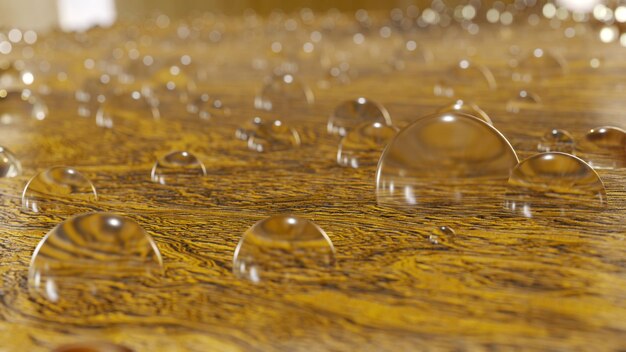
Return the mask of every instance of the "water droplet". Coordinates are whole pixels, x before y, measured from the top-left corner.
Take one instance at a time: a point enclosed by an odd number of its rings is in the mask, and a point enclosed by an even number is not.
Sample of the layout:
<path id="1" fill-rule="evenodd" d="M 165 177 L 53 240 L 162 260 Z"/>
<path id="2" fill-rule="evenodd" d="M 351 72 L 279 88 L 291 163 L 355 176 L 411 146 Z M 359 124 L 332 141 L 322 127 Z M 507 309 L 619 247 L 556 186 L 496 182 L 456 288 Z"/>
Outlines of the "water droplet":
<path id="1" fill-rule="evenodd" d="M 26 85 L 23 79 L 22 74 L 12 63 L 6 62 L 0 69 L 0 88 L 9 91 L 20 91 L 26 87 Z M 31 80 L 29 84 L 33 82 Z"/>
<path id="2" fill-rule="evenodd" d="M 530 218 L 540 214 L 544 216 L 563 216 L 571 207 L 596 207 L 605 205 L 606 195 L 604 186 L 598 174 L 587 164 L 582 160 L 572 155 L 559 152 L 548 152 L 534 155 L 522 161 L 514 168 L 508 181 L 509 187 L 505 199 L 505 206 L 512 211 Z"/>
<path id="3" fill-rule="evenodd" d="M 415 71 L 423 68 L 425 64 L 430 64 L 433 60 L 433 52 L 419 44 L 414 40 L 407 40 L 401 48 L 399 48 L 390 60 L 391 67 L 397 70 L 404 70 Z"/>
<path id="4" fill-rule="evenodd" d="M 153 239 L 141 226 L 131 219 L 114 214 L 100 212 L 76 215 L 57 225 L 40 241 L 33 254 L 29 269 L 28 282 L 30 292 L 36 299 L 40 297 L 57 304 L 58 308 L 70 315 L 84 316 L 114 310 L 117 302 L 127 302 L 130 291 L 123 289 L 126 285 L 138 287 L 160 277 L 163 271 L 161 255 Z M 129 308 L 123 305 L 123 309 Z"/>
<path id="5" fill-rule="evenodd" d="M 256 109 L 286 113 L 294 109 L 301 108 L 305 108 L 314 103 L 314 95 L 310 88 L 303 83 L 295 76 L 291 74 L 276 75 L 269 79 L 262 88 L 260 93 L 255 98 L 254 105 Z"/>
<path id="6" fill-rule="evenodd" d="M 83 343 L 68 344 L 58 347 L 51 352 L 131 352 L 135 351 L 127 347 L 121 345 L 103 342 L 81 342 Z"/>
<path id="7" fill-rule="evenodd" d="M 42 120 L 46 118 L 48 114 L 48 109 L 46 104 L 41 100 L 34 96 L 30 90 L 26 89 L 19 91 L 10 91 L 0 88 L 0 124 L 11 124 L 26 118 L 30 117 L 36 120 Z"/>
<path id="8" fill-rule="evenodd" d="M 365 166 L 376 165 L 379 159 L 381 153 L 385 146 L 391 141 L 398 131 L 395 127 L 386 125 L 380 122 L 367 122 L 358 126 L 347 134 L 341 141 L 338 148 L 337 161 L 340 166 L 356 168 Z"/>
<path id="9" fill-rule="evenodd" d="M 226 107 L 221 99 L 213 97 L 206 93 L 203 93 L 192 99 L 190 101 L 187 105 L 187 112 L 192 115 L 197 115 L 201 119 L 208 120 L 214 117 L 222 117 L 229 116 L 231 112 L 230 108 Z"/>
<path id="10" fill-rule="evenodd" d="M 518 81 L 527 82 L 553 78 L 565 74 L 565 63 L 552 53 L 540 48 L 536 48 L 527 56 L 520 61 L 513 75 L 513 80 Z"/>
<path id="11" fill-rule="evenodd" d="M 310 280 L 323 274 L 333 267 L 335 263 L 335 251 L 331 240 L 321 228 L 311 221 L 297 216 L 287 215 L 276 215 L 259 221 L 244 233 L 235 251 L 233 261 L 233 273 L 238 277 L 246 279 L 256 283 L 263 281 L 284 281 L 301 279 Z"/>
<path id="12" fill-rule="evenodd" d="M 477 105 L 473 103 L 458 99 L 455 102 L 440 109 L 439 112 L 454 112 L 454 111 L 470 115 L 479 119 L 493 126 L 493 123 L 488 114 Z"/>
<path id="13" fill-rule="evenodd" d="M 71 203 L 77 201 L 90 203 L 98 200 L 97 192 L 92 182 L 75 169 L 66 167 L 52 167 L 32 177 L 26 185 L 22 194 L 22 205 L 23 209 L 28 211 L 45 213 L 52 212 L 67 212 Z"/>
<path id="14" fill-rule="evenodd" d="M 581 146 L 583 158 L 587 160 L 592 167 L 598 169 L 610 169 L 626 167 L 626 131 L 620 128 L 611 126 L 604 126 L 592 129 L 586 134 Z"/>
<path id="15" fill-rule="evenodd" d="M 392 125 L 391 117 L 386 109 L 382 105 L 363 97 L 346 101 L 338 105 L 330 116 L 327 125 L 327 129 L 328 133 L 344 136 L 352 129 L 357 126 L 366 122 L 379 122 L 388 125 Z"/>
<path id="16" fill-rule="evenodd" d="M 434 90 L 435 95 L 442 96 L 451 96 L 460 92 L 472 93 L 477 89 L 483 89 L 494 90 L 497 86 L 495 77 L 491 71 L 485 66 L 474 64 L 467 60 L 462 60 L 446 72 L 450 72 L 444 77 L 442 81 L 436 84 Z"/>
<path id="17" fill-rule="evenodd" d="M 162 184 L 184 184 L 207 175 L 206 169 L 203 163 L 192 153 L 185 151 L 174 151 L 158 159 L 154 165 L 151 172 L 151 181 Z"/>
<path id="18" fill-rule="evenodd" d="M 156 83 L 152 90 L 154 96 L 162 100 L 168 100 L 167 97 L 174 97 L 178 102 L 187 103 L 189 98 L 189 94 L 194 92 L 197 88 L 195 82 L 189 74 L 185 71 L 183 66 L 178 64 L 173 64 L 169 65 L 165 65 L 152 76 L 151 81 Z"/>
<path id="19" fill-rule="evenodd" d="M 7 148 L 0 146 L 0 178 L 6 178 L 13 177 L 17 176 L 21 174 L 22 170 L 21 164 L 18 158 Z"/>
<path id="20" fill-rule="evenodd" d="M 297 130 L 289 126 L 285 123 L 279 120 L 267 121 L 256 120 L 256 129 L 250 133 L 247 140 L 249 149 L 259 152 L 273 151 L 290 149 L 299 147 L 301 144 L 300 136 Z"/>
<path id="21" fill-rule="evenodd" d="M 523 110 L 530 110 L 539 108 L 541 106 L 542 102 L 538 95 L 527 90 L 520 90 L 516 96 L 512 99 L 508 101 L 506 107 L 507 111 L 513 113 L 517 113 Z"/>
<path id="22" fill-rule="evenodd" d="M 572 154 L 574 150 L 574 140 L 571 134 L 565 130 L 557 129 L 553 129 L 544 134 L 538 146 L 538 151 L 543 152 L 547 152 L 554 151 L 567 153 Z"/>
<path id="23" fill-rule="evenodd" d="M 377 169 L 377 198 L 379 203 L 395 205 L 412 205 L 438 200 L 460 202 L 470 194 L 478 195 L 478 186 L 493 184 L 505 184 L 513 167 L 518 163 L 516 153 L 502 134 L 490 125 L 477 118 L 457 112 L 448 112 L 435 114 L 420 118 L 400 131 L 383 152 Z"/>
<path id="24" fill-rule="evenodd" d="M 445 226 L 438 226 L 433 230 L 432 234 L 430 234 L 428 239 L 431 243 L 436 245 L 440 244 L 444 244 L 448 243 L 453 242 L 453 239 L 456 235 L 453 229 L 449 227 Z"/>
<path id="25" fill-rule="evenodd" d="M 151 96 L 146 97 L 140 91 L 131 91 L 129 92 L 110 92 L 106 97 L 102 96 L 101 103 L 96 113 L 96 124 L 101 127 L 108 128 L 112 128 L 116 125 L 124 121 L 129 121 L 134 119 L 151 118 L 157 120 L 161 117 L 158 98 Z"/>

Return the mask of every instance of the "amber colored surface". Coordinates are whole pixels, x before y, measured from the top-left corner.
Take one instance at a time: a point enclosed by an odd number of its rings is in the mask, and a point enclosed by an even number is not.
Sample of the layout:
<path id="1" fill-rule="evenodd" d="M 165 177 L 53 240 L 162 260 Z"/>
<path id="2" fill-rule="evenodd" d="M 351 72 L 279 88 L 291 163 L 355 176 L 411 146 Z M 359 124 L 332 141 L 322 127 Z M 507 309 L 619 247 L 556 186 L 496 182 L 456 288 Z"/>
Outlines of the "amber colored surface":
<path id="1" fill-rule="evenodd" d="M 235 130 L 254 117 L 253 98 L 262 86 L 264 74 L 238 74 L 237 69 L 224 69 L 216 79 L 204 82 L 204 89 L 220 96 L 233 112 L 227 120 L 184 119 L 175 108 L 164 109 L 161 121 L 136 115 L 111 129 L 98 128 L 93 119 L 77 116 L 69 86 L 56 89 L 48 100 L 50 115 L 44 120 L 0 128 L 0 143 L 13 151 L 22 162 L 23 175 L 0 179 L 0 295 L 0 349 L 15 351 L 50 351 L 63 345 L 86 341 L 108 341 L 139 351 L 395 351 L 448 350 L 460 351 L 533 350 L 615 351 L 625 348 L 626 322 L 626 169 L 598 170 L 606 188 L 607 209 L 599 211 L 571 208 L 566 216 L 549 220 L 519 217 L 504 208 L 496 190 L 488 189 L 496 201 L 451 206 L 433 201 L 406 211 L 376 205 L 374 170 L 339 167 L 335 161 L 338 139 L 326 133 L 326 119 L 339 102 L 364 94 L 386 106 L 399 128 L 448 104 L 451 98 L 432 95 L 437 78 L 459 58 L 449 52 L 457 47 L 441 40 L 425 40 L 438 59 L 418 77 L 395 71 L 371 74 L 366 70 L 350 84 L 318 90 L 315 77 L 302 77 L 315 91 L 315 103 L 308 112 L 296 110 L 283 119 L 301 132 L 301 147 L 258 154 L 235 136 Z M 30 176 L 55 165 L 74 165 L 98 188 L 98 205 L 80 204 L 86 211 L 103 210 L 123 215 L 136 221 L 156 242 L 163 256 L 164 278 L 150 285 L 122 287 L 116 313 L 92 314 L 88 305 L 78 299 L 68 304 L 85 315 L 67 317 L 57 305 L 30 297 L 27 288 L 28 265 L 37 242 L 66 217 L 20 211 L 20 193 Z M 488 65 L 499 79 L 497 90 L 476 89 L 468 98 L 486 111 L 523 160 L 534 152 L 545 130 L 564 128 L 579 138 L 596 126 L 626 126 L 624 91 L 626 68 L 623 48 L 590 40 L 585 42 L 553 41 L 555 47 L 567 54 L 569 73 L 542 83 L 542 109 L 528 114 L 507 114 L 506 103 L 520 88 L 505 80 L 509 55 L 502 42 L 470 37 L 468 42 L 482 45 L 472 62 Z M 275 214 L 294 214 L 312 220 L 325 231 L 336 249 L 336 265 L 323 282 L 304 282 L 253 284 L 232 274 L 232 256 L 242 234 L 259 220 Z M 176 186 L 151 183 L 150 172 L 156 158 L 176 150 L 189 150 L 206 166 L 207 174 L 199 182 Z M 533 41 L 551 28 L 503 31 L 509 42 L 531 51 L 536 45 Z M 428 239 L 442 225 L 455 230 L 453 241 Z M 593 71 L 588 65 L 590 54 L 602 51 L 605 65 Z M 249 57 L 233 52 L 231 66 Z M 497 27 L 485 26 L 480 33 L 496 35 Z"/>

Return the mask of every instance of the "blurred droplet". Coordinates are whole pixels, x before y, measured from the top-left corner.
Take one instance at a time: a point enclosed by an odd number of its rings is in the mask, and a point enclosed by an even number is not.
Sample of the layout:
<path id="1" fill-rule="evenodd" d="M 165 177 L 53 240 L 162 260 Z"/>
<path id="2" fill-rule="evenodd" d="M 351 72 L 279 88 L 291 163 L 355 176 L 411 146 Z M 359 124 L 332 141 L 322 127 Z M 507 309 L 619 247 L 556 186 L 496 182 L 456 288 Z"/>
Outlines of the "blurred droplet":
<path id="1" fill-rule="evenodd" d="M 19 160 L 8 148 L 0 146 L 0 178 L 8 178 L 17 176 L 21 174 L 22 170 L 21 164 Z"/>
<path id="2" fill-rule="evenodd" d="M 520 90 L 514 98 L 510 99 L 507 103 L 506 108 L 508 112 L 514 113 L 518 113 L 524 110 L 530 110 L 539 108 L 541 105 L 541 100 L 538 95 L 527 90 Z"/>
<path id="3" fill-rule="evenodd" d="M 352 129 L 357 126 L 366 122 L 379 122 L 388 125 L 392 125 L 391 117 L 385 107 L 373 101 L 363 97 L 357 99 L 345 101 L 337 106 L 328 119 L 327 128 L 328 133 L 344 136 Z"/>
<path id="4" fill-rule="evenodd" d="M 314 98 L 313 93 L 308 86 L 301 82 L 298 78 L 291 74 L 285 74 L 283 75 L 277 75 L 266 81 L 260 92 L 255 98 L 254 105 L 257 109 L 277 112 L 282 113 L 286 113 L 290 112 L 294 109 L 300 109 L 305 108 L 314 103 Z"/>
<path id="5" fill-rule="evenodd" d="M 560 152 L 572 154 L 574 150 L 574 140 L 572 136 L 569 132 L 559 129 L 553 129 L 545 133 L 537 147 L 538 151 L 543 152 Z"/>
<path id="6" fill-rule="evenodd" d="M 438 110 L 440 112 L 454 112 L 454 111 L 470 115 L 479 119 L 485 122 L 490 125 L 494 125 L 488 114 L 477 105 L 476 104 L 459 99 L 449 105 L 445 106 Z"/>
<path id="7" fill-rule="evenodd" d="M 398 131 L 395 127 L 386 125 L 380 122 L 365 122 L 349 132 L 339 143 L 337 155 L 337 162 L 340 166 L 356 168 L 367 166 L 376 165 L 384 148 L 392 139 Z"/>

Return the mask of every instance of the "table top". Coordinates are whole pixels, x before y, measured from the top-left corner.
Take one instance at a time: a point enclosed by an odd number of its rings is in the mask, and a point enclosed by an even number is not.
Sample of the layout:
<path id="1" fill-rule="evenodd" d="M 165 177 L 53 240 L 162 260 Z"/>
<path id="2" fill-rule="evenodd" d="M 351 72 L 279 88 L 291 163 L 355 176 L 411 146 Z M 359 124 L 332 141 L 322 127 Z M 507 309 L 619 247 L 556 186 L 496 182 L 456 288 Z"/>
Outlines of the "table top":
<path id="1" fill-rule="evenodd" d="M 574 39 L 563 36 L 567 21 L 557 30 L 542 21 L 539 25 L 517 24 L 512 27 L 482 25 L 478 36 L 459 29 L 426 29 L 415 32 L 420 44 L 432 52 L 433 62 L 410 62 L 402 71 L 387 64 L 393 45 L 380 39 L 378 30 L 363 31 L 365 44 L 357 44 L 359 28 L 349 25 L 324 34 L 330 51 L 351 51 L 349 82 L 339 82 L 313 60 L 296 55 L 301 70 L 293 75 L 307 84 L 315 96 L 314 105 L 296 103 L 281 111 L 257 111 L 252 103 L 271 67 L 288 56 L 271 51 L 272 33 L 243 40 L 235 29 L 245 20 L 208 18 L 200 34 L 212 32 L 206 28 L 221 28 L 221 39 L 214 42 L 194 38 L 182 42 L 168 37 L 177 22 L 166 29 L 118 24 L 113 28 L 90 31 L 84 37 L 53 33 L 39 36 L 35 58 L 51 63 L 51 71 L 42 74 L 51 90 L 42 96 L 50 111 L 44 120 L 24 119 L 0 127 L 0 144 L 14 152 L 23 165 L 22 175 L 0 179 L 1 217 L 0 351 L 47 351 L 62 345 L 86 341 L 110 341 L 139 351 L 340 350 L 618 350 L 626 348 L 626 192 L 624 168 L 597 170 L 606 188 L 607 203 L 604 208 L 570 207 L 553 216 L 524 217 L 505 208 L 499 190 L 478 187 L 473 198 L 454 203 L 438 194 L 405 208 L 376 203 L 376 164 L 355 168 L 338 166 L 336 159 L 339 137 L 327 134 L 326 123 L 336 104 L 362 95 L 384 105 L 399 128 L 450 103 L 453 97 L 433 94 L 433 87 L 463 58 L 490 68 L 498 85 L 494 90 L 476 83 L 459 87 L 452 95 L 472 101 L 485 110 L 522 159 L 537 152 L 537 144 L 546 132 L 556 127 L 569 131 L 578 142 L 589 129 L 607 125 L 625 128 L 626 48 L 597 40 L 598 27 L 588 23 L 571 24 L 578 32 Z M 154 240 L 163 258 L 163 278 L 149 283 L 120 283 L 118 298 L 103 307 L 78 299 L 59 304 L 29 294 L 28 269 L 34 249 L 50 229 L 73 214 L 96 211 L 114 212 L 136 221 Z M 141 55 L 152 55 L 157 64 L 189 54 L 206 75 L 196 80 L 196 90 L 219 96 L 232 113 L 205 120 L 189 115 L 175 97 L 162 96 L 159 121 L 147 116 L 145 111 L 133 111 L 114 121 L 113 129 L 97 126 L 94 115 L 79 116 L 74 94 L 94 72 L 85 59 L 116 61 L 106 54 L 124 46 L 120 36 L 140 38 L 145 33 L 164 40 L 149 45 Z M 313 221 L 327 233 L 336 250 L 336 265 L 316 279 L 253 283 L 232 274 L 233 253 L 243 233 L 259 220 L 275 214 L 293 214 Z M 72 166 L 90 179 L 99 193 L 97 202 L 72 199 L 63 212 L 35 213 L 21 209 L 22 190 L 31 177 L 51 166 Z M 252 117 L 277 118 L 299 131 L 301 147 L 257 152 L 235 136 L 237 128 L 253 128 Z M 174 150 L 191 151 L 206 167 L 207 175 L 182 185 L 151 183 L 150 173 L 156 159 Z M 567 61 L 566 74 L 528 82 L 511 81 L 511 64 L 540 47 Z M 514 113 L 505 107 L 522 88 L 541 96 L 541 103 Z M 432 232 L 442 225 L 453 229 L 456 235 L 433 241 Z M 140 89 L 139 80 L 125 89 Z M 397 35 L 402 44 L 408 37 Z"/>

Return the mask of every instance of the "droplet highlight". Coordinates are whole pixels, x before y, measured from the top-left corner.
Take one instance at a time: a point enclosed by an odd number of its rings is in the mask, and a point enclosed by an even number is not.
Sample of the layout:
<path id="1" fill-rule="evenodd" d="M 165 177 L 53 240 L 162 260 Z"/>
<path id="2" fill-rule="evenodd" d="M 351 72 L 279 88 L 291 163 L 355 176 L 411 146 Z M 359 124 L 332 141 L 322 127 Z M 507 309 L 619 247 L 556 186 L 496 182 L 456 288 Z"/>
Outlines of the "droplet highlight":
<path id="1" fill-rule="evenodd" d="M 159 158 L 154 165 L 151 171 L 151 180 L 156 183 L 163 184 L 184 184 L 207 175 L 206 166 L 193 154 L 186 151 L 174 151 Z"/>
<path id="2" fill-rule="evenodd" d="M 344 101 L 336 107 L 330 116 L 327 125 L 327 130 L 329 134 L 344 136 L 352 129 L 359 125 L 368 122 L 378 122 L 387 125 L 392 125 L 392 120 L 386 108 L 380 104 L 363 97 L 352 100 Z"/>
<path id="3" fill-rule="evenodd" d="M 22 194 L 22 208 L 27 211 L 38 213 L 46 213 L 59 212 L 64 213 L 72 211 L 72 207 L 77 206 L 87 206 L 98 200 L 96 189 L 92 182 L 80 172 L 73 168 L 67 167 L 53 167 L 39 173 L 31 178 L 26 185 Z"/>

